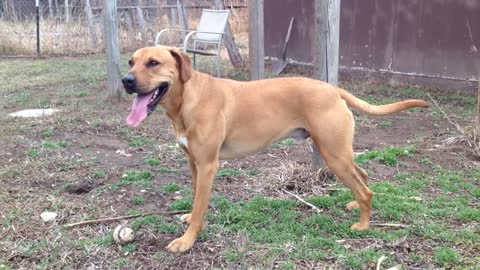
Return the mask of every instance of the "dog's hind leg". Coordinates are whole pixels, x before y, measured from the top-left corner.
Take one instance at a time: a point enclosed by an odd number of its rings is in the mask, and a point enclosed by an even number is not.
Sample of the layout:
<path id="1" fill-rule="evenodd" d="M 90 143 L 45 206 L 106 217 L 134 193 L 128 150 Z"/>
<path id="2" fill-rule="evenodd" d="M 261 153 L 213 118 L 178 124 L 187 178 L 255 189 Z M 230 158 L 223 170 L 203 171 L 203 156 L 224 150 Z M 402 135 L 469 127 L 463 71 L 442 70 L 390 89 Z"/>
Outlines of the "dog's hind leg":
<path id="1" fill-rule="evenodd" d="M 325 113 L 326 117 L 311 117 L 309 123 L 309 131 L 314 142 L 317 146 L 321 154 L 327 165 L 343 183 L 347 187 L 351 190 L 355 198 L 356 203 L 360 209 L 360 221 L 352 225 L 351 229 L 363 230 L 369 228 L 371 205 L 373 194 L 366 184 L 367 180 L 366 173 L 355 165 L 353 159 L 353 146 L 352 148 L 354 127 L 353 117 L 350 111 L 338 109 L 335 113 L 334 117 Z"/>
<path id="2" fill-rule="evenodd" d="M 355 169 L 362 179 L 366 186 L 367 184 L 368 186 L 368 176 L 366 172 L 361 168 L 358 165 L 354 164 L 355 168 Z M 357 201 L 355 200 L 346 205 L 346 209 L 348 210 L 352 210 L 360 207 Z"/>
<path id="3" fill-rule="evenodd" d="M 352 157 L 348 155 L 338 155 L 338 150 L 333 153 L 330 151 L 320 148 L 320 151 L 328 166 L 344 184 L 347 187 L 351 190 L 355 198 L 355 202 L 360 209 L 360 221 L 352 225 L 351 229 L 363 230 L 369 228 L 370 215 L 371 209 L 371 202 L 373 194 L 367 186 L 362 178 L 355 168 Z"/>

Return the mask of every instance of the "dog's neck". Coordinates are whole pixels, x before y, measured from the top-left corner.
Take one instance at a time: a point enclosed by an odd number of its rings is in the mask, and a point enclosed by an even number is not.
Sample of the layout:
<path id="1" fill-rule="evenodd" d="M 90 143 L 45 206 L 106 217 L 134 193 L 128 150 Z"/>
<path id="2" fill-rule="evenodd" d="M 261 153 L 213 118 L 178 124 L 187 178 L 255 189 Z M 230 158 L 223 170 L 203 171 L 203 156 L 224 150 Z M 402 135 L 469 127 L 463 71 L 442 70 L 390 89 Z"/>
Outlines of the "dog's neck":
<path id="1" fill-rule="evenodd" d="M 173 125 L 176 130 L 180 129 L 184 129 L 183 121 L 180 115 L 181 110 L 183 102 L 183 94 L 185 87 L 184 88 L 185 83 L 179 80 L 177 80 L 178 83 L 172 85 L 170 90 L 165 99 L 160 105 L 165 111 L 165 113 L 171 120 Z"/>

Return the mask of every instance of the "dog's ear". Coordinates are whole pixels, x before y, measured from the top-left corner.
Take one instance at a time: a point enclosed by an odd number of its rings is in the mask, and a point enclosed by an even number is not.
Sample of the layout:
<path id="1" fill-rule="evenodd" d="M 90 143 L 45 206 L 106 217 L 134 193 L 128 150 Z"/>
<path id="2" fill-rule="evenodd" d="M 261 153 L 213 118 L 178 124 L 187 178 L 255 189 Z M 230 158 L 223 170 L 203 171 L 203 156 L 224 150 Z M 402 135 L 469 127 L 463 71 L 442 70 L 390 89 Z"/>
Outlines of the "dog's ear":
<path id="1" fill-rule="evenodd" d="M 190 57 L 185 53 L 175 48 L 171 48 L 170 51 L 176 60 L 179 66 L 179 72 L 180 77 L 183 82 L 187 82 L 191 77 L 192 73 L 192 65 Z"/>

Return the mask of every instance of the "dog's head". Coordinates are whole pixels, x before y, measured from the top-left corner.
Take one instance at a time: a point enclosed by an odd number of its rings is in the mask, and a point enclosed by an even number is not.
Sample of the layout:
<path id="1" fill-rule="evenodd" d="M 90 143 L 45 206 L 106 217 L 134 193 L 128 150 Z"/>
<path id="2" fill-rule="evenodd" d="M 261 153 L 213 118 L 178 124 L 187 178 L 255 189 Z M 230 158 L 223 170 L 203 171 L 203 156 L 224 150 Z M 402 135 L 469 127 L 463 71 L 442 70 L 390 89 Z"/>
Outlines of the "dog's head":
<path id="1" fill-rule="evenodd" d="M 137 50 L 132 56 L 129 62 L 130 69 L 122 80 L 125 89 L 128 94 L 137 94 L 133 103 L 131 111 L 126 121 L 128 125 L 136 126 L 148 116 L 152 112 L 158 104 L 164 101 L 169 91 L 178 84 L 182 84 L 186 82 L 190 79 L 192 72 L 191 60 L 187 54 L 175 48 L 160 46 L 158 47 L 148 47 Z"/>

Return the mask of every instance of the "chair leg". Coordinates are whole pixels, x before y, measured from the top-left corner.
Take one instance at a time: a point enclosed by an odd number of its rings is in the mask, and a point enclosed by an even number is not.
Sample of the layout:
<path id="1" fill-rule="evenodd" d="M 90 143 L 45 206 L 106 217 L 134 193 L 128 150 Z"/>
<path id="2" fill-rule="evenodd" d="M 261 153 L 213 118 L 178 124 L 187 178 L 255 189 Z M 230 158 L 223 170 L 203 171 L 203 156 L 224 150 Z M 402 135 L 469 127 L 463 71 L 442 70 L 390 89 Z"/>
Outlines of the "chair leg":
<path id="1" fill-rule="evenodd" d="M 193 53 L 193 67 L 195 71 L 196 69 L 196 53 Z"/>
<path id="2" fill-rule="evenodd" d="M 220 78 L 222 74 L 221 73 L 221 60 L 220 55 L 218 55 L 216 56 L 217 60 L 217 77 L 219 77 Z"/>
<path id="3" fill-rule="evenodd" d="M 221 67 L 221 54 L 220 56 L 221 48 L 221 42 L 218 46 L 216 58 L 217 62 L 217 77 L 221 78 L 220 77 L 222 76 Z"/>

